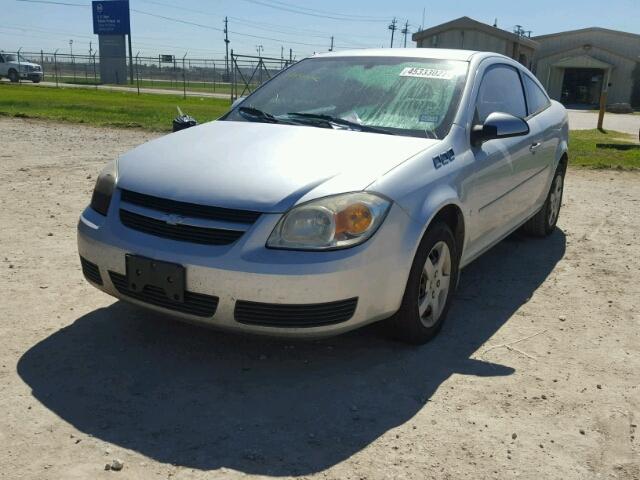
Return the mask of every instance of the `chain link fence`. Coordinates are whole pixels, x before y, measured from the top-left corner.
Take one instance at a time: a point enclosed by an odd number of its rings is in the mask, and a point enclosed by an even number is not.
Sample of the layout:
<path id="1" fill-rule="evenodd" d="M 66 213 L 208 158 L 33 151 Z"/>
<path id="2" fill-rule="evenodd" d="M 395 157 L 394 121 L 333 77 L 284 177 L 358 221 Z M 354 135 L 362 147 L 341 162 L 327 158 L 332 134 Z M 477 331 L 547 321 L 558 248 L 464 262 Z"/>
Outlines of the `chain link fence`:
<path id="1" fill-rule="evenodd" d="M 152 57 L 137 55 L 133 57 L 132 62 L 127 58 L 127 77 L 110 84 L 101 81 L 100 70 L 101 55 L 97 54 L 71 54 L 42 52 L 16 52 L 21 62 L 31 62 L 41 66 L 43 73 L 42 81 L 59 87 L 71 85 L 109 89 L 133 89 L 139 93 L 165 93 L 169 91 L 184 95 L 227 96 L 232 100 L 247 95 L 260 85 L 294 62 L 290 59 L 235 54 L 232 50 L 228 62 L 223 58 L 202 58 L 178 57 L 171 55 L 163 55 Z M 1 52 L 6 55 L 14 52 Z M 108 60 L 102 56 L 102 61 Z"/>

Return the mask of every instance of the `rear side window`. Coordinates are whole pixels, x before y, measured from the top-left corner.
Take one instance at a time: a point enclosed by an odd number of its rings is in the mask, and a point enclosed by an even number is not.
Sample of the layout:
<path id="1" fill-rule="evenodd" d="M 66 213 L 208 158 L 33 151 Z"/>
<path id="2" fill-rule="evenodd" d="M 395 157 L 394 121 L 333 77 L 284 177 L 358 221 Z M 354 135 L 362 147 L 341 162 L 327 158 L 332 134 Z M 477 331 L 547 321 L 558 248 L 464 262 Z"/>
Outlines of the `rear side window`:
<path id="1" fill-rule="evenodd" d="M 527 98 L 528 112 L 529 115 L 534 115 L 544 110 L 550 105 L 550 101 L 542 89 L 527 75 L 523 74 L 522 76 Z"/>
<path id="2" fill-rule="evenodd" d="M 490 114 L 495 112 L 506 113 L 522 118 L 527 117 L 525 100 L 521 81 L 518 73 L 515 68 L 505 65 L 497 65 L 489 68 L 485 73 L 481 83 L 476 103 L 474 119 L 474 123 L 478 124 L 483 123 Z"/>

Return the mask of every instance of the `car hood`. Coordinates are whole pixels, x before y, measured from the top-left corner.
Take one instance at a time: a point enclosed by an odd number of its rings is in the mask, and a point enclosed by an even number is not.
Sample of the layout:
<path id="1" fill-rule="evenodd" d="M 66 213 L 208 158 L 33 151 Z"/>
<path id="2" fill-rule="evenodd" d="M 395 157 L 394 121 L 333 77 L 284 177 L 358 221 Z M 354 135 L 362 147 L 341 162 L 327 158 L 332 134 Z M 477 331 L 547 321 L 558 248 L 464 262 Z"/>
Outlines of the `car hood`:
<path id="1" fill-rule="evenodd" d="M 17 66 L 17 65 L 24 66 L 35 67 L 39 67 L 39 65 L 34 63 L 23 61 L 20 62 L 16 61 L 12 61 L 7 63 L 10 63 Z"/>
<path id="2" fill-rule="evenodd" d="M 354 131 L 251 122 L 215 121 L 165 136 L 142 145 L 120 157 L 118 164 L 118 187 L 125 189 L 180 201 L 265 212 L 283 212 L 296 203 L 328 195 L 364 189 L 378 178 L 402 162 L 438 142 L 434 140 Z"/>

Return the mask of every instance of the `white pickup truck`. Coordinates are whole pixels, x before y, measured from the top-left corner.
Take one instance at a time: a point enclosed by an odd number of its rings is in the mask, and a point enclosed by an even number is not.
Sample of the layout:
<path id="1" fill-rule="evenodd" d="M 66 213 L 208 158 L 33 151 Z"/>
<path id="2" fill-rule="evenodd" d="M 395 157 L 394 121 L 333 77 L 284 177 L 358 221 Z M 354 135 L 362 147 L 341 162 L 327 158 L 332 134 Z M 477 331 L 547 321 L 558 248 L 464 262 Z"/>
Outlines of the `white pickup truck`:
<path id="1" fill-rule="evenodd" d="M 35 83 L 39 83 L 43 77 L 43 68 L 39 65 L 28 61 L 23 57 L 17 55 L 19 54 L 8 53 L 0 51 L 0 78 L 5 77 L 9 78 L 11 82 L 17 82 L 21 79 L 29 80 Z"/>

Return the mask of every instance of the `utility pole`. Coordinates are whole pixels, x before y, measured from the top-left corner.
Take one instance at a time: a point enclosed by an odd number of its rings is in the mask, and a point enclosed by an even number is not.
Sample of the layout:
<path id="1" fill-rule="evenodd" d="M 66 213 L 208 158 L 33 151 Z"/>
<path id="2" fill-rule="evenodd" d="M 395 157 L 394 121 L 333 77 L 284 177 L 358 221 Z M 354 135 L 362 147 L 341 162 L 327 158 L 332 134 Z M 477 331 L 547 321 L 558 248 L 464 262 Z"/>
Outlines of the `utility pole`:
<path id="1" fill-rule="evenodd" d="M 397 19 L 394 17 L 391 23 L 388 27 L 389 30 L 391 30 L 391 45 L 390 43 L 391 48 L 393 48 L 394 36 L 395 31 L 397 28 Z"/>
<path id="2" fill-rule="evenodd" d="M 425 18 L 426 8 L 423 8 L 422 17 L 422 21 L 420 29 L 422 31 L 424 29 L 425 23 Z"/>
<path id="3" fill-rule="evenodd" d="M 224 28 L 225 40 L 224 38 L 226 52 L 225 57 L 225 77 L 226 75 L 225 81 L 229 81 L 230 76 L 229 75 L 229 44 L 230 42 L 228 38 L 228 19 L 225 15 L 224 24 Z"/>
<path id="4" fill-rule="evenodd" d="M 402 28 L 401 32 L 404 36 L 404 48 L 408 47 L 407 46 L 407 36 L 409 32 L 409 28 L 408 19 L 405 24 L 403 30 Z"/>
<path id="5" fill-rule="evenodd" d="M 71 38 L 69 41 L 70 51 L 70 55 L 73 56 L 73 41 Z"/>
<path id="6" fill-rule="evenodd" d="M 264 49 L 263 45 L 257 45 L 256 48 L 259 58 L 261 55 L 261 53 Z"/>
<path id="7" fill-rule="evenodd" d="M 332 52 L 334 48 L 334 38 L 335 37 L 331 36 L 331 42 L 329 50 L 329 52 Z"/>
<path id="8" fill-rule="evenodd" d="M 92 47 L 92 41 L 90 41 L 89 46 L 89 56 L 91 57 L 93 52 Z"/>

